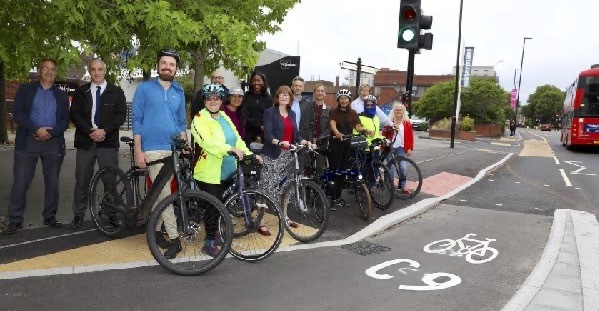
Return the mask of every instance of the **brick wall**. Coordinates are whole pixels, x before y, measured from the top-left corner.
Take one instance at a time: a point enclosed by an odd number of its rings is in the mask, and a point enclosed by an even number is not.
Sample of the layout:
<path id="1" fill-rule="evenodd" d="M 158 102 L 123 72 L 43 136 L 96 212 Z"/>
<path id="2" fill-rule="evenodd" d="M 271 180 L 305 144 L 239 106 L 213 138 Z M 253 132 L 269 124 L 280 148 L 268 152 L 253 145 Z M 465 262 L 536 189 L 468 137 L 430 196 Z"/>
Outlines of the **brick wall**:
<path id="1" fill-rule="evenodd" d="M 12 112 L 12 104 L 16 94 L 17 89 L 18 89 L 21 84 L 22 83 L 16 82 L 7 81 L 5 86 L 6 102 L 7 107 L 6 112 L 5 118 L 6 122 L 5 122 L 7 130 L 9 131 L 13 131 L 16 129 L 16 125 L 12 120 L 10 113 Z"/>

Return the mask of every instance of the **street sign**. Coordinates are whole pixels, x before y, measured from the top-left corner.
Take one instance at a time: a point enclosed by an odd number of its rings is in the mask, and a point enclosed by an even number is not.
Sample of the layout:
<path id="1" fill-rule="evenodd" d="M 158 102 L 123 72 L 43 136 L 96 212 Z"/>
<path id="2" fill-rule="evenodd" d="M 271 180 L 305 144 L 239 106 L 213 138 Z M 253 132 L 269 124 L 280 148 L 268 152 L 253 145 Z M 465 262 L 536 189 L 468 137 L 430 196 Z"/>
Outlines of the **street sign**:
<path id="1" fill-rule="evenodd" d="M 462 76 L 462 82 L 461 86 L 464 87 L 469 87 L 470 81 L 472 63 L 473 57 L 473 53 L 474 47 L 465 47 L 464 56 L 464 62 Z"/>
<path id="2" fill-rule="evenodd" d="M 353 71 L 357 71 L 357 64 L 351 62 L 343 61 L 339 64 L 341 68 L 341 69 L 345 69 Z M 361 72 L 363 73 L 376 74 L 376 73 L 378 69 L 374 67 L 362 65 L 361 68 Z"/>

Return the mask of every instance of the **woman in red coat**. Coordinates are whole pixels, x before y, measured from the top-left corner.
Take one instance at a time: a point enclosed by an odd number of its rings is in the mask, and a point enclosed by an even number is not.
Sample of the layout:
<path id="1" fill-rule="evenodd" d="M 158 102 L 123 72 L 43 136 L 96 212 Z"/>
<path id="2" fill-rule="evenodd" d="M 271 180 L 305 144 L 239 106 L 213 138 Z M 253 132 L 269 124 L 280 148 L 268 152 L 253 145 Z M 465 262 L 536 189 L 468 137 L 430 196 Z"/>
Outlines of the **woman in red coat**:
<path id="1" fill-rule="evenodd" d="M 395 102 L 389 116 L 397 130 L 392 148 L 392 152 L 395 154 L 409 157 L 412 153 L 414 142 L 414 137 L 411 122 L 407 113 L 405 106 L 399 102 Z M 408 194 L 412 191 L 407 187 L 405 179 L 398 181 L 400 190 L 404 193 Z M 407 165 L 405 161 L 401 161 L 400 164 L 400 169 L 403 175 L 406 175 L 406 169 Z M 395 170 L 390 170 L 391 177 L 394 178 L 394 184 L 395 182 Z"/>

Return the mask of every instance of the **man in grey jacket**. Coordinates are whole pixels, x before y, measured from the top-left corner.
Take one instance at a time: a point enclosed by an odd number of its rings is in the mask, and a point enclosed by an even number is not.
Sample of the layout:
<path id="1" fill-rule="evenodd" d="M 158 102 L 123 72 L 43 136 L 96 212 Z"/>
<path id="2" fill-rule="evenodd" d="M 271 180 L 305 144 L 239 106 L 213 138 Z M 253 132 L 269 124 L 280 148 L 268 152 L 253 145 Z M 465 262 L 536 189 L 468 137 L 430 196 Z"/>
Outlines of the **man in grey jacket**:
<path id="1" fill-rule="evenodd" d="M 302 93 L 304 90 L 304 79 L 298 76 L 292 80 L 293 103 L 292 101 L 291 109 L 295 112 L 296 118 L 296 122 L 301 138 L 308 141 L 312 141 L 312 129 L 314 125 L 314 105 L 311 101 L 307 99 L 302 97 Z"/>

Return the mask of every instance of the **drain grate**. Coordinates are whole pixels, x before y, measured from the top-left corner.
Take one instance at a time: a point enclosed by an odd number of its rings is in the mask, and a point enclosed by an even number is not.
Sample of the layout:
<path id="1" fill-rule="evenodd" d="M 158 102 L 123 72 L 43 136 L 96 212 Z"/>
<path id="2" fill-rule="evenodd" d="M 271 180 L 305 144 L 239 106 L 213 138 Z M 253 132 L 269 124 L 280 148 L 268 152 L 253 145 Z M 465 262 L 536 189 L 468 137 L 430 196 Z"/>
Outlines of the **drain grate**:
<path id="1" fill-rule="evenodd" d="M 382 253 L 386 252 L 391 250 L 391 248 L 386 246 L 381 245 L 372 243 L 367 241 L 360 241 L 358 242 L 341 246 L 342 249 L 345 249 L 364 256 Z"/>

